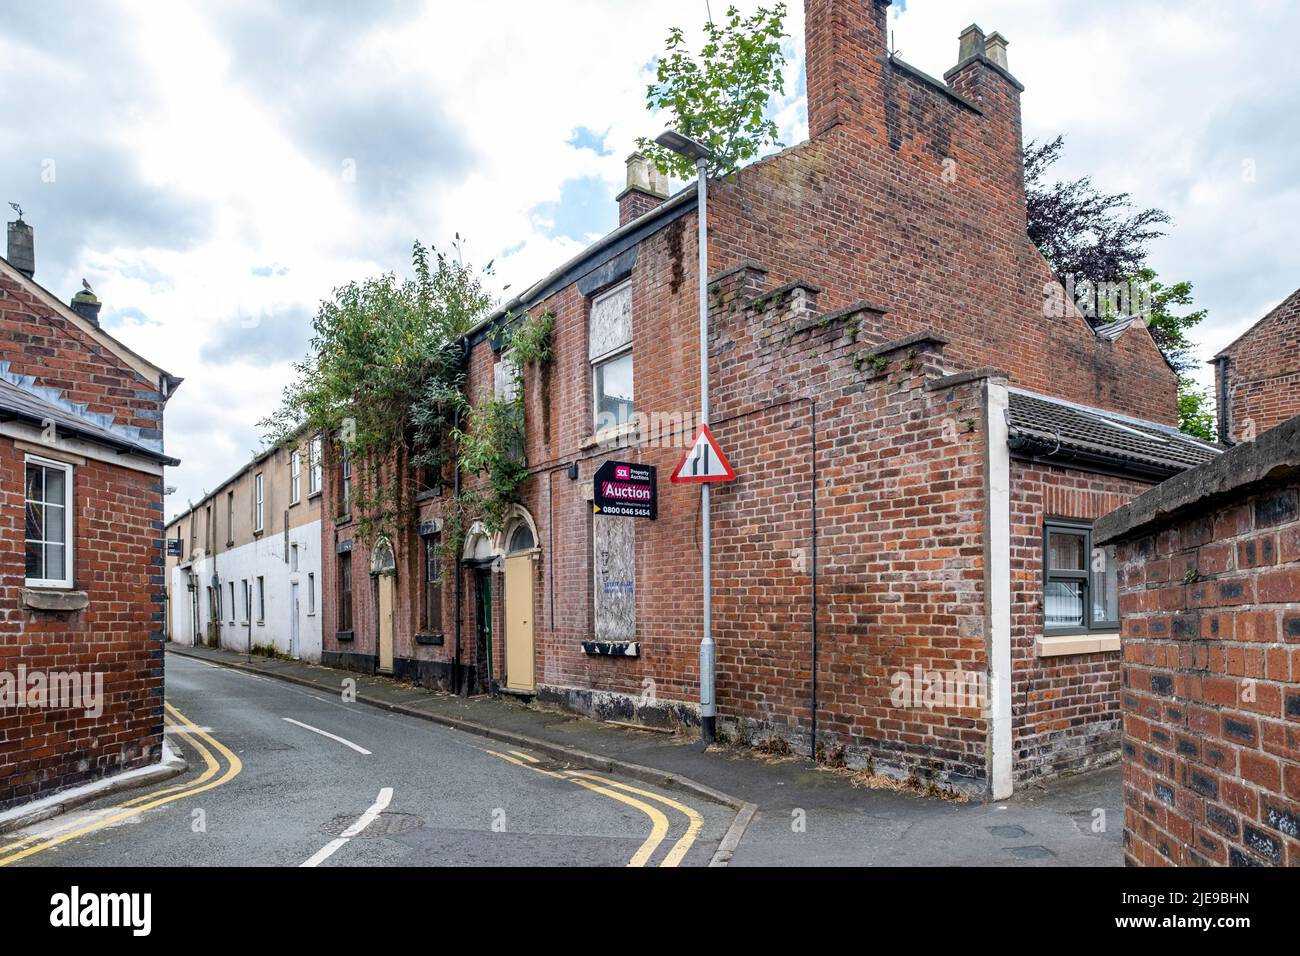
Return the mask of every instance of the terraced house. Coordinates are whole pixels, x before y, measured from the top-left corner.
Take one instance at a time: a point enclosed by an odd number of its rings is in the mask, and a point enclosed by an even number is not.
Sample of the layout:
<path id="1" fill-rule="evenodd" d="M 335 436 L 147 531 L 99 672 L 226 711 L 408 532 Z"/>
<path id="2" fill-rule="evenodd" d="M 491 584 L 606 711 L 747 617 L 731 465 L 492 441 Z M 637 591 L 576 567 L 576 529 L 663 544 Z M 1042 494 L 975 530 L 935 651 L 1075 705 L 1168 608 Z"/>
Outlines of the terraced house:
<path id="1" fill-rule="evenodd" d="M 100 301 L 88 287 L 65 303 L 35 281 L 34 231 L 20 216 L 8 225 L 7 259 L 0 259 L 0 558 L 0 810 L 107 775 L 158 762 L 163 743 L 163 468 L 179 463 L 164 452 L 163 409 L 181 381 L 123 345 L 99 325 Z"/>
<path id="2" fill-rule="evenodd" d="M 1300 290 L 1297 290 L 1217 355 L 1214 359 L 1220 440 L 1228 444 L 1250 440 L 1300 414 Z"/>
<path id="3" fill-rule="evenodd" d="M 299 441 L 263 452 L 198 502 L 173 518 L 166 526 L 169 638 L 178 643 L 284 655 L 319 662 L 321 653 L 320 580 L 322 450 L 320 437 L 303 436 Z"/>
<path id="4" fill-rule="evenodd" d="M 1024 781 L 1086 767 L 1118 751 L 1120 658 L 1113 564 L 1090 543 L 1091 522 L 1164 478 L 1218 455 L 1218 448 L 1178 434 L 1175 375 L 1140 321 L 1095 329 L 1072 308 L 1061 318 L 1043 309 L 1060 285 L 1026 234 L 1019 82 L 1009 69 L 1006 39 L 971 26 L 960 34 L 956 64 L 939 81 L 887 52 L 884 0 L 806 0 L 809 140 L 709 185 L 709 361 L 713 431 L 738 475 L 713 491 L 713 635 L 718 645 L 717 704 L 721 728 L 744 740 L 785 739 L 796 751 L 1000 797 Z M 701 493 L 666 481 L 692 439 L 699 406 L 696 187 L 666 197 L 657 177 L 634 155 L 620 203 L 620 227 L 490 316 L 465 341 L 469 395 L 500 394 L 513 382 L 503 331 L 528 315 L 553 315 L 552 360 L 523 369 L 527 481 L 503 528 L 471 527 L 451 561 L 437 560 L 461 483 L 474 488 L 483 478 L 451 473 L 415 484 L 418 514 L 402 535 L 369 541 L 340 506 L 345 467 L 327 449 L 323 521 L 324 661 L 467 690 L 522 694 L 600 716 L 662 724 L 698 721 Z M 658 470 L 657 515 L 653 520 L 594 513 L 592 478 L 609 461 Z M 944 696 L 955 686 L 975 687 L 975 695 Z"/>

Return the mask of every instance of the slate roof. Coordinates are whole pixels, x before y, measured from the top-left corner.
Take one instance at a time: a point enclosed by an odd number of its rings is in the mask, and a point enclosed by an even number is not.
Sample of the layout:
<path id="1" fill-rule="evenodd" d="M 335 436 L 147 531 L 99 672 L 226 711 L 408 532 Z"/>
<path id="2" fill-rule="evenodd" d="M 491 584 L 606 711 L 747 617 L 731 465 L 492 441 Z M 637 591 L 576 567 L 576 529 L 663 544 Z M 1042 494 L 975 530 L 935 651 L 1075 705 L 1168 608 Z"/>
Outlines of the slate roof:
<path id="1" fill-rule="evenodd" d="M 21 420 L 40 427 L 47 421 L 52 421 L 58 430 L 113 449 L 141 456 L 165 465 L 178 465 L 179 461 L 142 442 L 83 417 L 78 416 L 68 409 L 48 401 L 0 376 L 0 420 Z"/>
<path id="2" fill-rule="evenodd" d="M 1068 464 L 1071 460 L 1100 464 L 1150 477 L 1168 477 L 1217 459 L 1223 450 L 1220 446 L 1183 434 L 1176 428 L 1072 403 L 1014 388 L 1009 390 L 1009 423 L 1012 448 L 1032 456 Z"/>

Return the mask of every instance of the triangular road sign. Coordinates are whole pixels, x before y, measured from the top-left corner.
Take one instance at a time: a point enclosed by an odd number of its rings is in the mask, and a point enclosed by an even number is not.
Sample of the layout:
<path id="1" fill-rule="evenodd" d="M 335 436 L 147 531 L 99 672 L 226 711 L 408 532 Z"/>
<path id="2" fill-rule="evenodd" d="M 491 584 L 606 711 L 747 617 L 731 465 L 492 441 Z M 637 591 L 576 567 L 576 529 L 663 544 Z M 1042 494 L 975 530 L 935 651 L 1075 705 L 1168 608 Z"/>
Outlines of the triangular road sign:
<path id="1" fill-rule="evenodd" d="M 675 483 L 708 483 L 728 481 L 736 478 L 736 473 L 721 450 L 707 425 L 701 425 L 697 433 L 692 447 L 670 476 L 670 480 Z"/>

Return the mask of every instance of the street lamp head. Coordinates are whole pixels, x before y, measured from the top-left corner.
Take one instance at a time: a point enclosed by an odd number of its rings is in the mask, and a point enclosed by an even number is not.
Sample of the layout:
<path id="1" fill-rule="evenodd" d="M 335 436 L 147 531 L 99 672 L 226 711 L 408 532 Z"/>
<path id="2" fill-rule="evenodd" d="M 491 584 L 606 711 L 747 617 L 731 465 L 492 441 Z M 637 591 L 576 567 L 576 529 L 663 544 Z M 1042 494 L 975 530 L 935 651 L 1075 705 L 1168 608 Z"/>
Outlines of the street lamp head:
<path id="1" fill-rule="evenodd" d="M 681 156 L 692 163 L 697 163 L 701 160 L 710 160 L 714 159 L 714 153 L 705 146 L 686 137 L 674 130 L 667 130 L 656 138 L 655 142 L 661 146 Z"/>

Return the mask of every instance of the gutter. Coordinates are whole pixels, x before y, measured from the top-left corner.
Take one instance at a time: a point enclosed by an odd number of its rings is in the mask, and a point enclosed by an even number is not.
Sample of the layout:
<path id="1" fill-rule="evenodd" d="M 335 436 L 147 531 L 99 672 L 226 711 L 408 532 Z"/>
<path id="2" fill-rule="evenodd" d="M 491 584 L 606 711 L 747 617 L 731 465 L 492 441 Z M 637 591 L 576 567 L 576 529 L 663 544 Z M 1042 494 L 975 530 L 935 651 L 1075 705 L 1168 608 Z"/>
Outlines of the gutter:
<path id="1" fill-rule="evenodd" d="M 180 460 L 151 450 L 122 439 L 116 439 L 107 433 L 83 428 L 60 421 L 55 423 L 57 430 L 80 438 L 91 443 L 143 458 L 165 466 L 177 466 L 181 464 Z M 17 421 L 32 425 L 38 428 L 43 427 L 46 419 L 28 413 L 12 410 L 0 411 L 0 422 Z"/>

